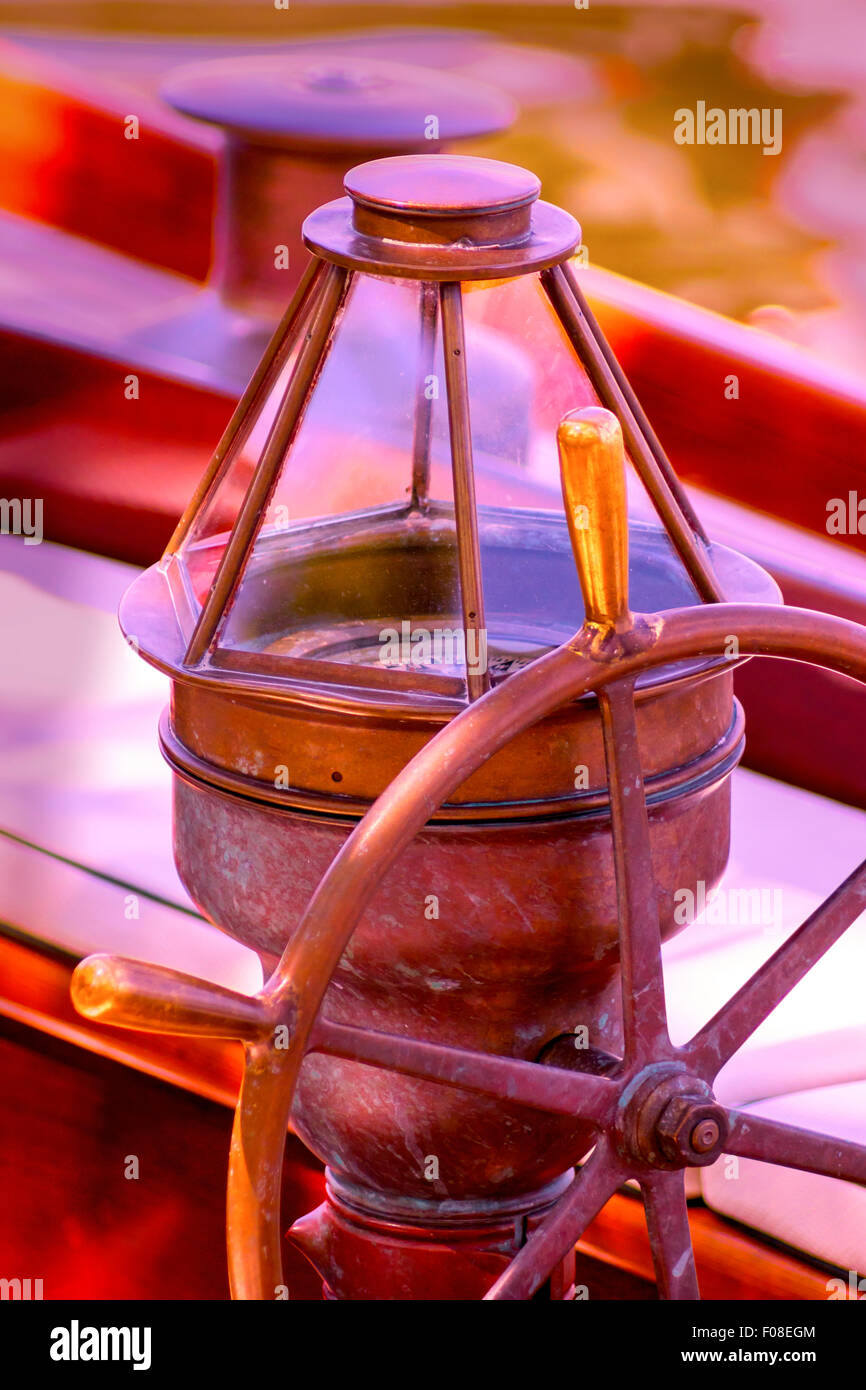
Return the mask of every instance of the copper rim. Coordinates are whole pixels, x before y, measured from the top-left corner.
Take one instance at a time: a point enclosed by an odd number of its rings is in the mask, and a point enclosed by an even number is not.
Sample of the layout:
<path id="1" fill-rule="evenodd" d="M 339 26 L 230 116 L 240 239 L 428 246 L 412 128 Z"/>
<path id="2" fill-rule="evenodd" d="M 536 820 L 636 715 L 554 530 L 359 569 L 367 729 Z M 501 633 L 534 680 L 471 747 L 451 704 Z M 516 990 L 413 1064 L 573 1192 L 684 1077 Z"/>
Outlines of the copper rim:
<path id="1" fill-rule="evenodd" d="M 353 222 L 353 203 L 348 197 L 326 204 L 308 217 L 303 224 L 303 240 L 308 249 L 321 259 L 348 269 L 378 275 L 435 281 L 468 281 L 507 278 L 547 269 L 560 264 L 571 256 L 581 241 L 581 227 L 571 215 L 553 205 L 540 200 L 534 204 L 530 233 L 522 243 L 498 245 L 462 245 L 458 242 L 442 245 L 396 241 L 359 232 Z"/>
<path id="2" fill-rule="evenodd" d="M 288 815 L 308 815 L 353 825 L 367 813 L 374 801 L 289 788 L 280 791 L 272 785 L 214 765 L 190 751 L 174 733 L 167 709 L 159 721 L 159 748 L 174 773 L 192 785 L 206 786 L 227 795 L 265 804 Z M 555 798 L 506 802 L 446 803 L 430 820 L 440 829 L 465 825 L 468 820 L 478 826 L 609 817 L 610 803 L 607 788 Z M 735 699 L 733 717 L 724 737 L 694 760 L 646 778 L 647 804 L 651 809 L 670 800 L 708 789 L 729 775 L 741 760 L 745 745 L 745 721 L 741 705 Z"/>

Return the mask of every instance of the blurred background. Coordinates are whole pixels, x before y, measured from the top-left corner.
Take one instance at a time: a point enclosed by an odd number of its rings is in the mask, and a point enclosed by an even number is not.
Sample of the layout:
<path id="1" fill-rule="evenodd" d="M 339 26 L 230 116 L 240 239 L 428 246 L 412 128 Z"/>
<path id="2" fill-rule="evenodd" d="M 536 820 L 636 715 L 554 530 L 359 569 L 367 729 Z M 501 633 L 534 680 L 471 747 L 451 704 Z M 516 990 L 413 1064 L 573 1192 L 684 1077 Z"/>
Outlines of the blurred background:
<path id="1" fill-rule="evenodd" d="M 706 0 L 698 6 L 659 0 L 614 5 L 604 0 L 508 3 L 371 5 L 269 0 L 8 0 L 0 5 L 0 67 L 7 91 L 0 107 L 0 204 L 55 221 L 36 188 L 40 159 L 50 172 L 53 113 L 48 102 L 12 100 L 10 79 L 76 84 L 95 105 L 139 102 L 143 115 L 160 105 L 159 87 L 173 66 L 201 57 L 277 51 L 312 39 L 354 35 L 370 56 L 414 61 L 489 83 L 516 99 L 520 113 L 513 129 L 471 147 L 529 165 L 542 176 L 546 196 L 567 206 L 582 222 L 590 261 L 798 342 L 833 361 L 859 371 L 866 359 L 866 9 L 860 0 Z M 709 106 L 779 108 L 783 114 L 783 146 L 779 156 L 765 156 L 760 146 L 677 145 L 673 138 L 673 111 L 702 101 Z M 193 146 L 218 151 L 219 133 L 163 108 L 162 124 Z M 199 275 L 199 265 L 175 267 Z"/>

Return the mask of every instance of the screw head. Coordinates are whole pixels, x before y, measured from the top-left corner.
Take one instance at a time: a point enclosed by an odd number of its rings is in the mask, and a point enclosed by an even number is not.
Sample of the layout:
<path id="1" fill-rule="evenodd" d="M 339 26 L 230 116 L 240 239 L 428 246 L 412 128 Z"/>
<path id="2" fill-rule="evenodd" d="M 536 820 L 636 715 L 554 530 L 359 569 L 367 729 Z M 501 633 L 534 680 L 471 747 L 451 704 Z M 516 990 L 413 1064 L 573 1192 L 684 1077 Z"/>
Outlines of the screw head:
<path id="1" fill-rule="evenodd" d="M 713 1118 L 705 1118 L 696 1125 L 691 1134 L 690 1139 L 691 1146 L 696 1153 L 704 1154 L 715 1148 L 721 1138 L 719 1124 Z"/>

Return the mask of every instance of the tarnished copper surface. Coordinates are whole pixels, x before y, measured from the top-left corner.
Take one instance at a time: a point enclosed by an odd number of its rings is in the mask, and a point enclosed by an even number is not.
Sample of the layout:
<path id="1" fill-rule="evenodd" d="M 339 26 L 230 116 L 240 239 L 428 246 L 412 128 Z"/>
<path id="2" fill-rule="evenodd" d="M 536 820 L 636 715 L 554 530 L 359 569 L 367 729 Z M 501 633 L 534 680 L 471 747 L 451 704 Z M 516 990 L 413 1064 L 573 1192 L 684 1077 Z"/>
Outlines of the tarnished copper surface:
<path id="1" fill-rule="evenodd" d="M 324 1010 L 334 1021 L 533 1061 L 549 1039 L 584 1025 L 597 1045 L 619 1055 L 617 907 L 609 815 L 602 813 L 551 822 L 429 827 L 413 840 L 379 888 L 333 978 Z M 301 1072 L 293 1125 L 320 1158 L 361 1185 L 407 1196 L 462 1198 L 523 1194 L 558 1176 L 573 1161 L 577 1140 L 572 1120 L 553 1116 L 541 1123 L 518 1108 L 406 1077 L 382 1085 L 381 1074 L 352 1062 L 311 1055 Z M 305 907 L 351 832 L 353 825 L 254 805 L 178 778 L 175 793 L 175 854 L 181 878 L 203 913 L 255 949 L 279 956 L 297 931 Z M 663 934 L 674 932 L 674 893 L 685 885 L 716 884 L 728 856 L 729 786 L 727 770 L 703 790 L 673 796 L 650 811 L 650 836 L 658 873 Z M 431 1183 L 418 1156 L 436 1155 L 442 1180 Z"/>
<path id="2" fill-rule="evenodd" d="M 447 716 L 403 723 L 398 716 L 377 716 L 376 710 L 332 714 L 293 707 L 281 708 L 248 697 L 231 702 L 232 724 L 226 722 L 226 695 L 176 684 L 170 718 L 164 715 L 161 726 L 162 748 L 171 765 L 192 777 L 278 807 L 305 809 L 344 818 L 361 815 L 414 754 L 448 721 Z M 608 802 L 604 758 L 597 707 L 591 699 L 554 714 L 516 737 L 508 749 L 492 757 L 457 789 L 436 820 L 497 820 L 595 812 Z M 744 726 L 740 709 L 732 703 L 731 675 L 724 672 L 682 684 L 638 703 L 638 730 L 650 799 L 654 802 L 727 774 L 741 755 Z M 286 767 L 289 784 L 279 775 Z"/>
<path id="3" fill-rule="evenodd" d="M 692 1041 L 678 1049 L 669 1041 L 660 946 L 673 927 L 673 892 L 699 880 L 714 883 L 728 858 L 728 777 L 741 745 L 729 674 L 739 659 L 762 654 L 805 660 L 866 680 L 866 634 L 841 620 L 772 607 L 776 588 L 757 568 L 706 542 L 654 437 L 643 432 L 639 408 L 564 271 L 543 272 L 548 297 L 606 405 L 568 413 L 558 429 L 563 491 L 582 596 L 573 636 L 539 636 L 518 667 L 485 689 L 420 673 L 295 657 L 291 643 L 330 608 L 321 575 L 383 554 L 368 539 L 402 531 L 411 565 L 424 565 L 423 412 L 412 463 L 413 506 L 343 520 L 250 560 L 254 533 L 335 331 L 348 278 L 372 270 L 439 280 L 439 313 L 452 316 L 448 351 L 461 355 L 457 280 L 540 268 L 532 221 L 521 241 L 515 222 L 531 204 L 534 183 L 490 170 L 487 210 L 469 204 L 466 163 L 439 164 L 426 208 L 411 177 L 401 199 L 395 167 L 369 174 L 360 233 L 349 205 L 326 213 L 328 267 L 315 275 L 296 364 L 204 601 L 179 584 L 176 555 L 136 583 L 122 617 L 146 656 L 172 673 L 176 690 L 163 744 L 175 766 L 177 863 L 194 898 L 222 927 L 281 963 L 253 1000 L 124 961 L 83 963 L 72 987 L 84 1013 L 144 1027 L 243 1038 L 247 1063 L 230 1156 L 228 1234 L 234 1296 L 270 1299 L 281 1282 L 278 1161 L 289 1117 L 331 1170 L 329 1204 L 296 1232 L 335 1297 L 388 1297 L 389 1270 L 406 1297 L 418 1296 L 432 1266 L 439 1297 L 530 1298 L 550 1276 L 553 1297 L 568 1297 L 568 1255 L 590 1221 L 628 1176 L 640 1181 L 661 1296 L 697 1297 L 682 1173 L 727 1151 L 866 1182 L 864 1149 L 727 1112 L 711 1091 L 718 1070 L 866 905 L 866 865 L 860 867 Z M 477 568 L 478 533 L 491 520 L 474 505 L 468 397 L 452 365 L 447 392 L 455 496 L 454 539 L 465 618 L 497 622 Z M 622 433 L 692 586 L 651 587 L 672 552 L 661 532 L 630 575 Z M 424 242 L 423 226 L 462 210 L 475 238 Z M 393 553 L 367 573 L 380 594 L 410 581 Z M 586 1065 L 560 1066 L 562 1037 L 586 1027 Z M 285 614 L 280 576 L 306 564 L 293 611 Z M 236 421 L 202 490 L 203 499 L 236 445 Z M 244 641 L 219 645 L 228 611 L 238 616 Z M 271 758 L 284 767 L 298 755 L 281 804 Z M 549 1212 L 551 1189 L 595 1148 Z M 557 612 L 562 580 L 545 583 L 546 610 Z M 513 239 L 490 245 L 495 219 Z M 514 1242 L 503 1235 L 508 1218 L 523 1223 Z M 593 774 L 582 788 L 573 777 L 578 763 Z M 385 786 L 362 820 L 353 818 Z"/>
<path id="4" fill-rule="evenodd" d="M 529 273 L 559 264 L 573 252 L 581 240 L 581 227 L 570 214 L 538 199 L 539 181 L 516 166 L 464 156 L 443 159 L 423 154 L 367 163 L 350 170 L 344 183 L 348 196 L 326 204 L 304 220 L 304 244 L 319 257 L 355 271 L 389 274 L 430 281 L 485 280 Z"/>

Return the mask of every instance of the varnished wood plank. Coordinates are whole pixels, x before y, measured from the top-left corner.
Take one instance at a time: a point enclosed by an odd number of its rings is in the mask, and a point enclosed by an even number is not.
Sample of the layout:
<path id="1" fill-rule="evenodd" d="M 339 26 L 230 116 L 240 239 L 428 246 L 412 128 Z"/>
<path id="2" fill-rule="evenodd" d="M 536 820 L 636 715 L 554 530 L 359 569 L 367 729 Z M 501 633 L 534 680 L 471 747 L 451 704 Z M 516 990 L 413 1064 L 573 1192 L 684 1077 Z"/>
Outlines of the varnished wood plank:
<path id="1" fill-rule="evenodd" d="M 703 1207 L 690 1207 L 689 1218 L 702 1298 L 728 1300 L 826 1300 L 826 1272 L 749 1234 Z M 589 1255 L 605 1259 L 638 1276 L 651 1280 L 653 1269 L 642 1204 L 639 1198 L 617 1193 L 589 1227 L 578 1249 Z"/>
<path id="2" fill-rule="evenodd" d="M 227 1110 L 107 1059 L 0 1019 L 0 1106 L 4 1119 L 0 1158 L 0 1189 L 3 1209 L 0 1224 L 0 1272 L 4 1277 L 42 1279 L 44 1299 L 228 1299 L 224 1230 L 226 1167 L 232 1117 Z M 318 1162 L 290 1137 L 283 1175 L 284 1228 L 323 1198 L 323 1179 Z M 293 1298 L 317 1299 L 321 1284 L 304 1260 L 286 1246 L 286 1276 Z"/>

